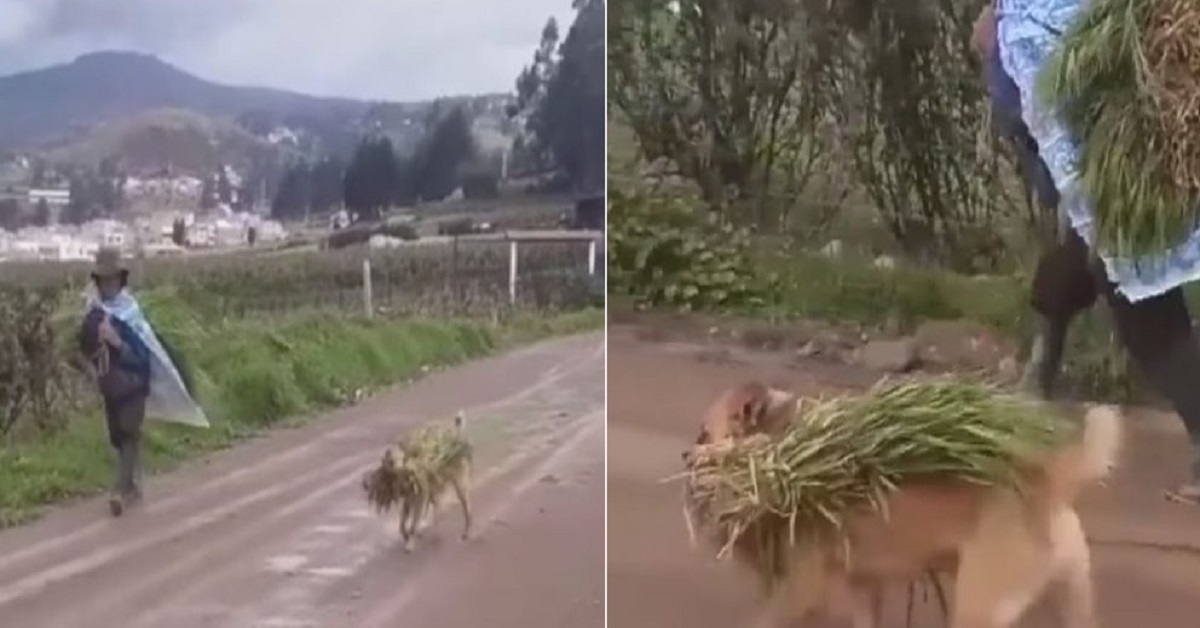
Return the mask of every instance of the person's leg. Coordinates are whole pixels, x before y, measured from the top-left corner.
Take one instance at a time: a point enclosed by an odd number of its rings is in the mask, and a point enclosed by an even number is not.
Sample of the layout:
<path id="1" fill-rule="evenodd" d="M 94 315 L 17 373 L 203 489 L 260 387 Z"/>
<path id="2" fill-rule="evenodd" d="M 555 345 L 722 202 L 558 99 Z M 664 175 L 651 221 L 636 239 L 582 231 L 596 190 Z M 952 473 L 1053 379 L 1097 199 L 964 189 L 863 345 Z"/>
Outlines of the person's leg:
<path id="1" fill-rule="evenodd" d="M 144 421 L 146 398 L 139 395 L 120 404 L 118 415 L 122 434 L 122 438 L 119 454 L 118 488 L 122 499 L 127 502 L 140 498 L 140 490 L 138 483 L 140 464 L 142 425 Z"/>
<path id="2" fill-rule="evenodd" d="M 125 436 L 121 426 L 121 405 L 106 397 L 104 401 L 104 409 L 109 441 L 114 451 L 115 456 L 114 471 L 114 477 L 108 500 L 110 511 L 113 516 L 121 516 L 123 509 L 123 503 L 121 498 L 123 478 L 122 472 L 123 456 L 123 449 Z"/>
<path id="3" fill-rule="evenodd" d="M 1026 372 L 1026 385 L 1047 399 L 1052 398 L 1054 386 L 1060 371 L 1069 326 L 1074 317 L 1094 303 L 1097 297 L 1097 288 L 1089 267 L 1087 246 L 1072 229 L 1067 228 L 1062 235 L 1060 243 L 1039 260 L 1032 286 L 1032 305 L 1039 318 L 1039 327 Z"/>
<path id="4" fill-rule="evenodd" d="M 1180 491 L 1182 497 L 1194 500 L 1200 499 L 1200 348 L 1192 331 L 1191 320 L 1182 289 L 1178 288 L 1156 297 L 1132 303 L 1116 292 L 1115 287 L 1103 274 L 1103 268 L 1097 268 L 1119 337 L 1139 370 L 1156 391 L 1168 400 L 1183 422 L 1190 438 L 1192 459 L 1190 481 Z"/>

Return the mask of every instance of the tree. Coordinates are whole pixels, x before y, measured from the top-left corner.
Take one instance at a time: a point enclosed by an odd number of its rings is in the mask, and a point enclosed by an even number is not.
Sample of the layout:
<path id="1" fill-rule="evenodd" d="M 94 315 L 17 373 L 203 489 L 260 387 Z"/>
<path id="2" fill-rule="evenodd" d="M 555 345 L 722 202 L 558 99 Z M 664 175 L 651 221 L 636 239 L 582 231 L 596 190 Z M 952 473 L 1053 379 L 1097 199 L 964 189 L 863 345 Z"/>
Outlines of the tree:
<path id="1" fill-rule="evenodd" d="M 367 137 L 362 140 L 343 178 L 343 196 L 346 207 L 357 214 L 359 220 L 373 221 L 381 218 L 385 209 L 397 202 L 401 194 L 401 177 L 400 164 L 390 140 L 385 137 Z"/>
<path id="2" fill-rule="evenodd" d="M 821 189 L 843 194 L 851 190 L 870 200 L 882 223 L 910 257 L 973 272 L 987 271 L 1005 250 L 1000 220 L 1013 210 L 1009 186 L 999 179 L 1002 153 L 989 137 L 986 96 L 970 51 L 971 25 L 982 1 L 922 0 L 916 3 L 801 1 L 618 0 L 609 8 L 609 96 L 621 121 L 632 128 L 642 157 L 667 163 L 698 184 L 708 204 L 724 217 L 772 230 L 789 227 L 784 220 L 815 176 L 845 178 Z"/>
<path id="3" fill-rule="evenodd" d="M 605 3 L 601 0 L 576 0 L 577 15 L 565 39 L 559 47 L 557 24 L 552 19 L 545 27 L 532 63 L 517 78 L 515 114 L 524 115 L 527 138 L 520 138 L 520 145 L 514 144 L 514 156 L 520 165 L 541 169 L 549 166 L 565 171 L 577 189 L 594 190 L 603 186 L 606 163 L 605 158 Z"/>
<path id="4" fill-rule="evenodd" d="M 75 225 L 81 225 L 97 218 L 101 215 L 100 208 L 95 192 L 95 182 L 85 172 L 75 172 L 69 178 L 70 200 L 60 216 L 60 222 Z"/>
<path id="5" fill-rule="evenodd" d="M 233 199 L 233 189 L 227 175 L 226 167 L 223 165 L 218 169 L 217 190 L 217 196 L 219 201 L 223 204 L 232 205 Z"/>
<path id="6" fill-rule="evenodd" d="M 551 16 L 543 28 L 539 45 L 535 51 L 532 63 L 521 71 L 516 80 L 516 102 L 509 111 L 510 117 L 524 118 L 526 131 L 534 135 L 542 123 L 542 106 L 546 96 L 547 88 L 553 76 L 556 63 L 555 55 L 559 44 L 559 30 L 556 20 Z M 526 142 L 524 136 L 518 135 L 514 140 L 521 143 L 520 151 L 515 145 L 513 151 L 521 157 L 521 164 L 531 170 L 543 170 L 551 163 L 548 147 L 537 141 Z"/>
<path id="7" fill-rule="evenodd" d="M 124 185 L 126 178 L 116 158 L 112 157 L 107 157 L 101 160 L 95 173 L 84 173 L 88 178 L 96 202 L 101 209 L 104 215 L 111 215 L 119 211 L 124 206 Z"/>
<path id="8" fill-rule="evenodd" d="M 171 238 L 173 243 L 181 247 L 186 245 L 187 237 L 187 229 L 185 221 L 181 218 L 177 218 L 173 221 L 172 228 L 172 233 Z"/>
<path id="9" fill-rule="evenodd" d="M 424 201 L 441 201 L 461 186 L 461 168 L 475 156 L 476 146 L 471 129 L 471 121 L 463 105 L 454 107 L 445 115 L 435 122 L 422 140 L 409 165 L 418 194 Z"/>
<path id="10" fill-rule="evenodd" d="M 345 174 L 345 167 L 341 160 L 335 157 L 326 157 L 313 166 L 311 170 L 310 202 L 312 211 L 324 213 L 334 210 L 343 200 L 343 190 L 342 181 Z"/>
<path id="11" fill-rule="evenodd" d="M 476 168 L 464 173 L 462 179 L 463 197 L 470 199 L 494 199 L 499 197 L 499 176 L 493 171 L 481 168 Z"/>
<path id="12" fill-rule="evenodd" d="M 286 171 L 274 198 L 272 202 L 271 216 L 278 220 L 298 220 L 306 217 L 311 205 L 311 172 L 306 164 L 300 163 L 292 166 Z"/>
<path id="13" fill-rule="evenodd" d="M 657 0 L 622 0 L 613 6 L 609 50 L 611 99 L 634 132 L 646 160 L 666 159 L 685 177 L 697 182 L 710 209 L 723 210 L 727 201 L 760 202 L 749 215 L 738 214 L 770 229 L 781 226 L 783 215 L 769 215 L 771 197 L 791 198 L 807 184 L 821 153 L 820 128 L 823 118 L 821 55 L 827 36 L 821 24 L 807 22 L 802 3 L 775 1 L 733 3 L 710 0 L 681 0 L 673 5 Z"/>
<path id="14" fill-rule="evenodd" d="M 33 226 L 44 227 L 50 225 L 51 215 L 51 211 L 46 199 L 42 198 L 37 201 L 33 215 L 32 222 Z"/>
<path id="15" fill-rule="evenodd" d="M 47 164 L 43 159 L 34 157 L 31 161 L 30 185 L 35 188 L 40 188 L 45 186 L 49 181 Z"/>
<path id="16" fill-rule="evenodd" d="M 15 231 L 23 225 L 23 218 L 20 203 L 15 199 L 0 199 L 0 229 Z"/>
<path id="17" fill-rule="evenodd" d="M 216 184 L 213 177 L 210 174 L 203 179 L 199 204 L 201 209 L 206 210 L 210 210 L 216 208 L 218 203 Z"/>

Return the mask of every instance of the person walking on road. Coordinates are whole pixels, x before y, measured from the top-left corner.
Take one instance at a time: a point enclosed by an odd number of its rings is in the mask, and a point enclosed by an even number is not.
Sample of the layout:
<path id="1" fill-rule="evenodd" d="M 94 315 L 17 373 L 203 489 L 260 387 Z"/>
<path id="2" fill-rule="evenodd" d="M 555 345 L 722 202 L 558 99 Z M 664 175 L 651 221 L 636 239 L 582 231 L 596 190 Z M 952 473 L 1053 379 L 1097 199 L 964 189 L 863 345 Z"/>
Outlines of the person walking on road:
<path id="1" fill-rule="evenodd" d="M 1181 287 L 1185 280 L 1172 277 L 1172 286 L 1149 297 L 1133 300 L 1125 296 L 1060 208 L 1060 195 L 1033 131 L 1024 121 L 1021 109 L 1039 106 L 1022 100 L 1032 96 L 1022 92 L 1002 61 L 1000 52 L 1005 40 L 999 33 L 1002 20 L 1039 36 L 1012 40 L 1021 45 L 1011 55 L 1030 54 L 1030 47 L 1040 54 L 1061 35 L 1062 29 L 1051 29 L 1049 16 L 1060 20 L 1083 5 L 1079 0 L 993 0 L 987 3 L 975 22 L 972 43 L 982 65 L 995 119 L 1015 148 L 1024 177 L 1039 203 L 1059 214 L 1059 239 L 1056 246 L 1042 255 L 1035 272 L 1031 297 L 1033 309 L 1039 314 L 1041 328 L 1031 356 L 1028 383 L 1045 398 L 1051 398 L 1061 367 L 1067 330 L 1073 319 L 1100 299 L 1107 301 L 1120 342 L 1151 385 L 1171 403 L 1189 434 L 1192 461 L 1190 479 L 1168 492 L 1169 499 L 1200 503 L 1200 349 Z"/>
<path id="2" fill-rule="evenodd" d="M 92 277 L 97 300 L 86 312 L 79 335 L 79 349 L 102 397 L 110 444 L 116 452 L 116 467 L 115 480 L 108 500 L 112 516 L 120 516 L 124 510 L 139 502 L 142 496 L 139 484 L 142 427 L 145 419 L 147 399 L 150 393 L 151 359 L 149 348 L 126 323 L 108 313 L 101 305 L 115 299 L 128 289 L 129 271 L 123 266 L 119 250 L 103 247 L 96 255 Z"/>

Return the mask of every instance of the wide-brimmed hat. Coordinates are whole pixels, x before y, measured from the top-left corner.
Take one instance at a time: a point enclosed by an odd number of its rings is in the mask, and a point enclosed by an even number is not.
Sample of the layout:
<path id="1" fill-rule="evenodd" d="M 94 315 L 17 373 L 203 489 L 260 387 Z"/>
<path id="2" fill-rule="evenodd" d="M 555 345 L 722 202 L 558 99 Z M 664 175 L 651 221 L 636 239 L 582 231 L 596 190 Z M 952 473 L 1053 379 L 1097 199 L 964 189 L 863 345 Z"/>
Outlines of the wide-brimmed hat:
<path id="1" fill-rule="evenodd" d="M 96 252 L 94 266 L 92 272 L 93 278 L 104 278 L 118 276 L 126 276 L 129 270 L 124 266 L 119 249 L 108 247 L 102 247 Z"/>

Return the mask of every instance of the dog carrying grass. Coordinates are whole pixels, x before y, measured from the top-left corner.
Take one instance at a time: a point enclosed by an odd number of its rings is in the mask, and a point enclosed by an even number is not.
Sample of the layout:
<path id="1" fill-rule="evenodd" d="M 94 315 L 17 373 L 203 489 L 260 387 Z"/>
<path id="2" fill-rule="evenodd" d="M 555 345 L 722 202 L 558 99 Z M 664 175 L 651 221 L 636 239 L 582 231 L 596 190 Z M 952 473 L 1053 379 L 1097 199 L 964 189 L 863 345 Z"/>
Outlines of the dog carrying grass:
<path id="1" fill-rule="evenodd" d="M 799 618 L 840 606 L 860 628 L 879 626 L 883 587 L 889 582 L 913 583 L 924 575 L 954 573 L 956 597 L 951 626 L 1010 625 L 1026 608 L 1012 608 L 1012 600 L 1035 601 L 1052 581 L 1064 584 L 1069 594 L 1058 599 L 1072 626 L 1094 626 L 1087 543 L 1073 505 L 1082 487 L 1109 474 L 1121 442 L 1120 415 L 1112 406 L 1092 406 L 1077 424 L 1051 405 L 978 381 L 944 378 L 883 382 L 861 396 L 812 401 L 753 382 L 728 390 L 709 406 L 697 444 L 685 453 L 685 514 L 691 533 L 694 518 L 722 555 L 731 554 L 759 575 L 768 599 L 762 626 L 774 626 L 783 615 Z"/>
<path id="2" fill-rule="evenodd" d="M 887 498 L 901 483 L 933 477 L 948 477 L 984 485 L 1015 485 L 1019 477 L 1017 461 L 1061 443 L 1073 425 L 1048 405 L 1019 395 L 1005 393 L 986 383 L 941 378 L 927 381 L 883 382 L 864 396 L 797 403 L 798 416 L 777 440 L 759 434 L 738 442 L 728 441 L 701 447 L 688 472 L 688 489 L 695 513 L 720 530 L 725 544 L 721 555 L 746 534 L 755 535 L 766 575 L 782 573 L 782 551 L 787 545 L 836 537 L 847 513 L 864 507 L 883 513 Z"/>
<path id="3" fill-rule="evenodd" d="M 368 502 L 377 512 L 386 513 L 394 509 L 399 508 L 399 529 L 406 551 L 412 551 L 421 529 L 431 524 L 440 498 L 448 490 L 453 490 L 461 505 L 464 518 L 463 540 L 469 539 L 472 521 L 469 497 L 467 493 L 472 455 L 472 448 L 464 433 L 464 416 L 460 413 L 455 417 L 453 427 L 441 425 L 425 426 L 413 432 L 385 450 L 378 466 L 364 477 L 362 484 Z"/>

